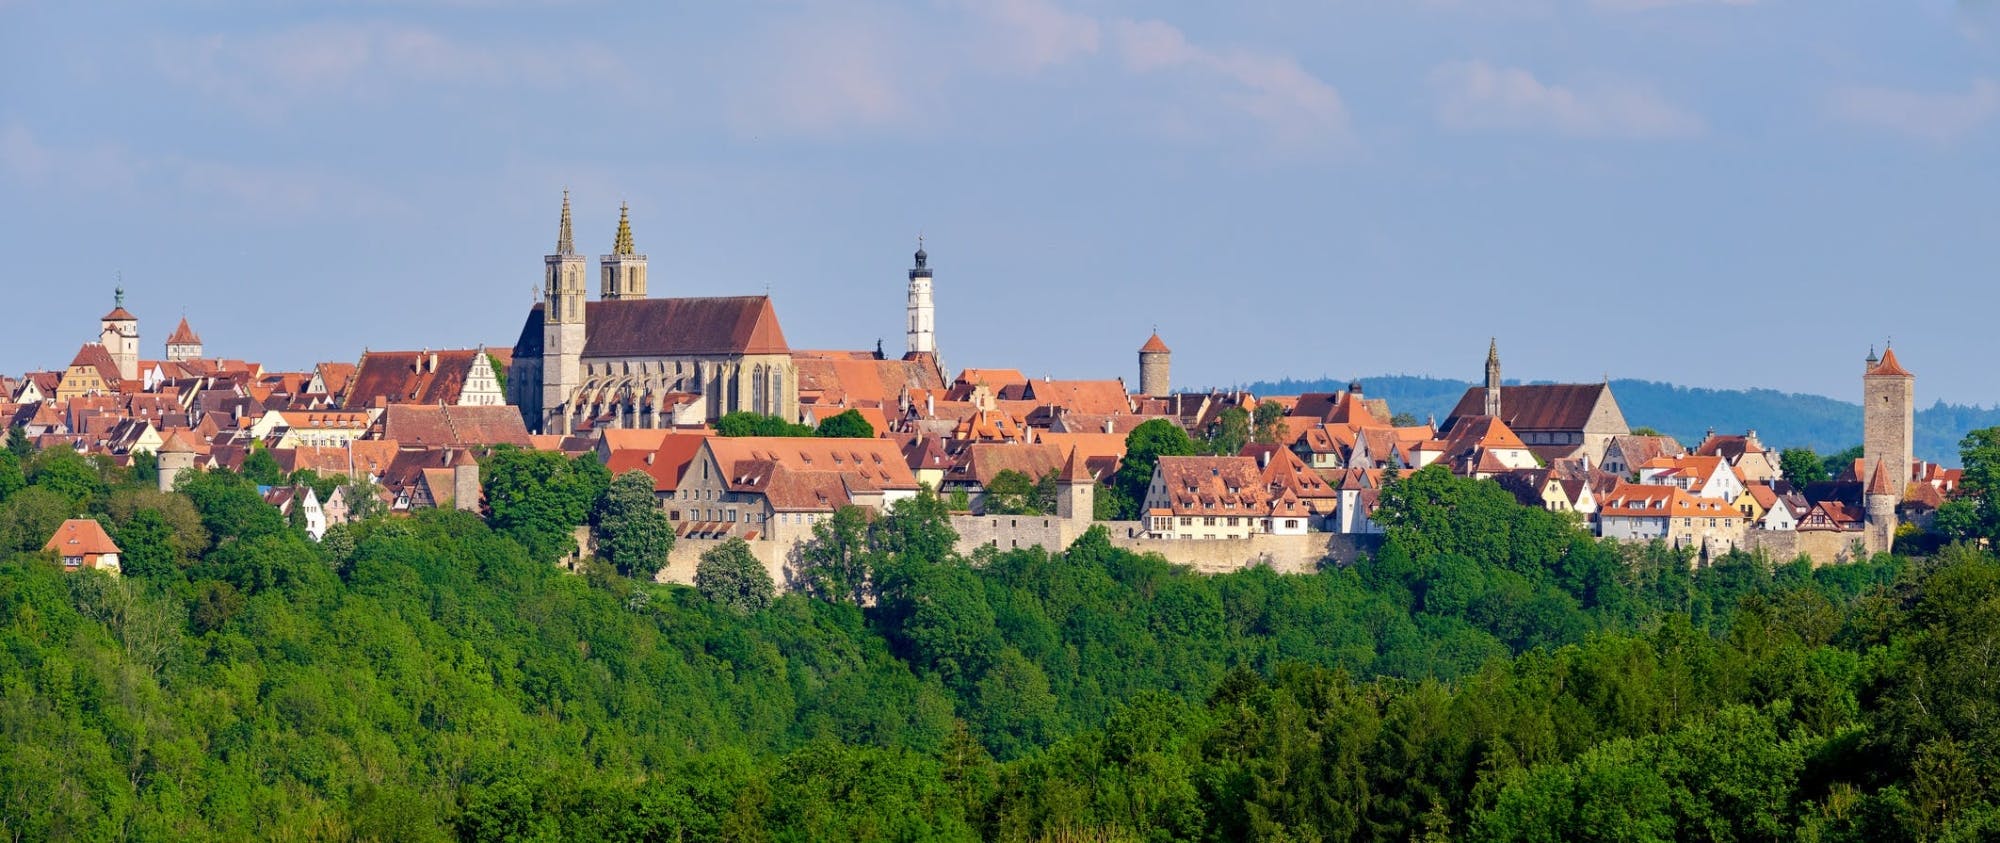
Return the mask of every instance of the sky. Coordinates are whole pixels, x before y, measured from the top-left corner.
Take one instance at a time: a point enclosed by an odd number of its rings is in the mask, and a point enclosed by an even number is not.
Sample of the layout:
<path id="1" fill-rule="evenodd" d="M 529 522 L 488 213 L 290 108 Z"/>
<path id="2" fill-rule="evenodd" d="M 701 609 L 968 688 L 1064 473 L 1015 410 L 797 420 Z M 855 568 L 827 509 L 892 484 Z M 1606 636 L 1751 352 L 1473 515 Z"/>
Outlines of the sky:
<path id="1" fill-rule="evenodd" d="M 99 3 L 0 0 L 0 292 L 16 316 L 0 329 L 0 373 L 64 366 L 123 284 L 149 357 L 184 313 L 210 352 L 292 370 L 377 350 L 512 345 L 554 245 L 561 191 L 572 191 L 579 252 L 606 253 L 624 202 L 656 296 L 771 294 L 793 348 L 903 348 L 905 275 L 920 234 L 936 273 L 938 342 L 948 367 L 1016 367 L 1035 377 L 1123 377 L 1136 385 L 1136 350 L 1155 327 L 1173 350 L 1176 387 L 1223 386 L 1263 379 L 1401 373 L 1479 378 L 1489 337 L 1497 337 L 1509 379 L 1594 381 L 1609 375 L 1715 387 L 1767 387 L 1857 400 L 1862 357 L 1888 339 L 1918 377 L 1919 402 L 2000 403 L 1993 367 L 2000 258 L 2000 5 L 1990 0 L 1357 0 L 1200 2 L 1049 0 L 655 3 L 481 1 Z"/>

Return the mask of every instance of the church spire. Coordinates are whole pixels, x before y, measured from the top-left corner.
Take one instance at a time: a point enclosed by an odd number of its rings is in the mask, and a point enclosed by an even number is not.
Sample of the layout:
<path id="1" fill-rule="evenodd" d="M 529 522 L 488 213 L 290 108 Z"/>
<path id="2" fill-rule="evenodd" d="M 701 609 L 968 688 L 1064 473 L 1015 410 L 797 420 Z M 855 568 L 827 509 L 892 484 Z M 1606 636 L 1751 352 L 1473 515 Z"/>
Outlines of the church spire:
<path id="1" fill-rule="evenodd" d="M 559 232 L 556 254 L 567 255 L 574 253 L 569 192 L 565 187 L 563 194 Z"/>
<path id="2" fill-rule="evenodd" d="M 1485 367 L 1484 415 L 1496 417 L 1501 416 L 1501 369 L 1497 349 L 1497 336 L 1489 340 L 1489 352 Z"/>
<path id="3" fill-rule="evenodd" d="M 620 217 L 615 237 L 613 253 L 617 255 L 631 255 L 636 254 L 632 233 L 630 228 L 627 203 L 621 202 Z"/>

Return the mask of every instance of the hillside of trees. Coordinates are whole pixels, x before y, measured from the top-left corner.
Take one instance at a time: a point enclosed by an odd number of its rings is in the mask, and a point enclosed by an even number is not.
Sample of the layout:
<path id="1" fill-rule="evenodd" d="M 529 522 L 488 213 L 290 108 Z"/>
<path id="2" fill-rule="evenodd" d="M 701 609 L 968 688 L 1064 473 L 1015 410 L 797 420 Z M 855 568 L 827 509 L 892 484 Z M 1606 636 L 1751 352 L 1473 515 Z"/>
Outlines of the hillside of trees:
<path id="1" fill-rule="evenodd" d="M 1666 547 L 1621 547 L 1593 539 L 1561 515 L 1520 507 L 1496 486 L 1427 469 L 1399 478 L 1383 492 L 1388 541 L 1373 560 L 1312 575 L 1198 575 L 1115 548 L 1097 531 L 1057 554 L 1034 549 L 956 557 L 942 502 L 924 495 L 873 519 L 845 510 L 805 554 L 807 589 L 774 597 L 725 551 L 704 560 L 700 588 L 651 583 L 647 566 L 585 560 L 576 574 L 557 567 L 573 524 L 650 536 L 651 525 L 616 526 L 618 484 L 591 461 L 502 451 L 486 461 L 491 517 L 444 510 L 372 518 L 311 543 L 232 473 L 191 474 L 175 494 L 154 493 L 146 465 L 130 471 L 67 453 L 0 452 L 0 837 L 12 839 L 1323 841 L 1989 840 L 2000 828 L 2000 560 L 1970 545 L 1830 567 L 1736 555 L 1699 569 Z M 126 550 L 125 576 L 64 572 L 38 547 L 64 517 L 99 517 Z M 2000 518 L 1980 507 L 1965 529 L 2000 531 Z"/>
<path id="2" fill-rule="evenodd" d="M 1693 448 L 1711 427 L 1726 434 L 1756 429 L 1761 440 L 1773 448 L 1803 447 L 1822 453 L 1836 453 L 1861 441 L 1861 408 L 1857 402 L 1766 389 L 1724 390 L 1686 387 L 1653 381 L 1614 379 L 1610 383 L 1630 426 L 1658 429 Z M 1970 430 L 2000 425 L 2000 408 L 1944 404 L 1940 401 L 1915 412 L 1915 452 L 1919 458 L 1956 466 L 1958 441 Z M 1360 378 L 1369 397 L 1387 399 L 1392 409 L 1420 420 L 1429 415 L 1443 421 L 1471 383 L 1460 380 L 1402 375 Z M 1281 395 L 1344 390 L 1350 381 L 1325 378 L 1313 380 L 1285 380 L 1252 383 L 1242 388 L 1259 395 Z"/>

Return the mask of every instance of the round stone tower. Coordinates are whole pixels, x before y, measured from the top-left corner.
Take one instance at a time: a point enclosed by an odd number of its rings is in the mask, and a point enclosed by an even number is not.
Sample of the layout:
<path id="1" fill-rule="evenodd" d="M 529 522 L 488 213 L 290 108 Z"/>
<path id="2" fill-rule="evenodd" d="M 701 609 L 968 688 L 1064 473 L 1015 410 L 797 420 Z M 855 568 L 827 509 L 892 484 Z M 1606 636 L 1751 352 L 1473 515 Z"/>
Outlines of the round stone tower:
<path id="1" fill-rule="evenodd" d="M 158 490 L 164 493 L 173 491 L 177 478 L 184 472 L 194 467 L 196 451 L 185 438 L 182 430 L 175 430 L 170 432 L 156 454 L 157 462 Z"/>
<path id="2" fill-rule="evenodd" d="M 1170 393 L 1170 364 L 1171 352 L 1155 331 L 1138 352 L 1140 372 L 1140 393 L 1150 397 L 1167 397 Z"/>

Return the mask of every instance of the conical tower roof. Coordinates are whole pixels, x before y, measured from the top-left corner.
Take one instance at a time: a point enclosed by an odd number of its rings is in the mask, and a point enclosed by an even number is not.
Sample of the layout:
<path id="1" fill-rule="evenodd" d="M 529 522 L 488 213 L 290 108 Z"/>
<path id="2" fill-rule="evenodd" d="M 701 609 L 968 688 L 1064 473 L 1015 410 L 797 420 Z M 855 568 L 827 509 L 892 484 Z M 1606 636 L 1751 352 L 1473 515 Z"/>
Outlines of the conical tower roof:
<path id="1" fill-rule="evenodd" d="M 566 188 L 563 192 L 557 249 L 556 253 L 560 255 L 567 255 L 574 254 L 571 211 L 569 193 Z"/>
<path id="2" fill-rule="evenodd" d="M 1914 374 L 1901 366 L 1892 348 L 1884 350 L 1881 360 L 1866 373 L 1871 376 L 1891 376 L 1914 377 Z"/>
<path id="3" fill-rule="evenodd" d="M 167 344 L 201 344 L 201 339 L 191 328 L 185 316 L 180 319 L 176 328 L 167 340 Z"/>
<path id="4" fill-rule="evenodd" d="M 628 205 L 621 202 L 620 217 L 615 237 L 613 253 L 617 255 L 633 255 L 637 254 L 629 221 Z"/>
<path id="5" fill-rule="evenodd" d="M 1887 460 L 1878 460 L 1867 485 L 1866 494 L 1870 496 L 1883 495 L 1895 495 L 1895 490 L 1886 468 Z"/>
<path id="6" fill-rule="evenodd" d="M 1170 353 L 1170 350 L 1155 331 L 1150 337 L 1148 341 L 1139 349 L 1140 353 Z"/>

